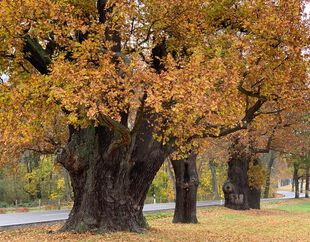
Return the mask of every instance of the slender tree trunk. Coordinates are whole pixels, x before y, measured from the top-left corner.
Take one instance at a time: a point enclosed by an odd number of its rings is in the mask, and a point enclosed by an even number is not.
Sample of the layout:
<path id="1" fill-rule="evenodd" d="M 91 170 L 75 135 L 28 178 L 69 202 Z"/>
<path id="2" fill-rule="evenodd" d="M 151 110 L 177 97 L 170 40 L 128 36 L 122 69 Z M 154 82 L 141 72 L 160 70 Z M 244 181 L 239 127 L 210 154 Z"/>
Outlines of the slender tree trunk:
<path id="1" fill-rule="evenodd" d="M 33 155 L 33 167 L 38 167 L 39 165 L 39 163 L 41 158 L 41 154 L 34 152 Z M 37 183 L 36 188 L 36 195 L 37 199 L 41 199 L 42 197 L 42 193 L 41 180 Z"/>
<path id="2" fill-rule="evenodd" d="M 198 221 L 196 215 L 196 209 L 197 193 L 199 181 L 198 175 L 196 167 L 196 162 L 197 154 L 192 152 L 187 159 L 177 160 L 173 160 L 172 163 L 175 174 L 176 180 L 176 205 L 174 213 L 173 223 L 197 223 Z"/>
<path id="3" fill-rule="evenodd" d="M 211 173 L 212 189 L 215 199 L 218 200 L 220 199 L 220 197 L 218 189 L 218 185 L 217 181 L 216 170 L 214 162 L 214 159 L 210 159 L 209 161 L 209 165 Z"/>
<path id="4" fill-rule="evenodd" d="M 268 198 L 269 197 L 270 187 L 271 173 L 272 167 L 274 163 L 276 157 L 276 153 L 272 150 L 270 152 L 270 158 L 267 165 L 266 180 L 264 194 L 264 198 Z"/>
<path id="5" fill-rule="evenodd" d="M 49 198 L 52 193 L 53 187 L 52 189 L 53 179 L 53 171 L 50 171 L 49 178 L 49 189 L 48 194 Z"/>
<path id="6" fill-rule="evenodd" d="M 301 179 L 300 188 L 300 193 L 303 193 L 303 186 L 304 182 L 304 178 L 302 175 Z"/>
<path id="7" fill-rule="evenodd" d="M 14 201 L 16 205 L 17 208 L 18 195 L 17 190 L 17 175 L 15 170 L 14 173 L 14 189 L 15 201 Z"/>
<path id="8" fill-rule="evenodd" d="M 28 157 L 24 160 L 26 161 L 27 173 L 30 174 L 32 172 L 32 168 L 31 155 L 30 158 Z M 37 196 L 37 198 L 39 197 L 34 194 L 28 191 L 26 191 L 29 195 L 29 199 L 32 200 L 34 200 Z M 28 181 L 28 186 L 30 186 L 32 181 L 31 175 L 30 177 L 29 175 Z"/>
<path id="9" fill-rule="evenodd" d="M 307 166 L 306 171 L 306 179 L 305 184 L 306 182 L 305 187 L 305 197 L 308 198 L 309 198 L 309 184 L 310 170 L 310 166 Z"/>
<path id="10" fill-rule="evenodd" d="M 172 169 L 171 164 L 172 166 L 170 158 L 167 158 L 167 170 L 170 180 L 172 184 L 174 193 L 174 197 L 176 198 L 176 180 L 173 174 L 173 173 Z"/>
<path id="11" fill-rule="evenodd" d="M 70 175 L 74 194 L 74 204 L 68 219 L 62 229 L 62 231 L 74 231 L 78 232 L 93 231 L 101 232 L 120 231 L 125 231 L 142 232 L 147 226 L 142 211 L 147 192 L 156 173 L 166 158 L 165 153 L 162 146 L 152 138 L 152 132 L 146 121 L 136 136 L 131 138 L 129 143 L 121 142 L 119 135 L 102 126 L 77 130 L 71 128 L 71 132 L 70 139 L 65 149 L 58 152 L 57 159 L 68 171 Z"/>
<path id="12" fill-rule="evenodd" d="M 298 164 L 294 163 L 294 176 L 295 192 L 295 198 L 299 198 L 299 187 L 298 172 Z"/>
<path id="13" fill-rule="evenodd" d="M 64 186 L 65 190 L 65 198 L 66 202 L 72 201 L 71 200 L 71 190 L 70 181 L 69 174 L 67 170 L 63 168 L 64 183 L 66 184 L 64 184 L 65 188 Z"/>
<path id="14" fill-rule="evenodd" d="M 250 208 L 248 199 L 249 193 L 248 177 L 247 173 L 248 171 L 250 158 L 246 151 L 246 147 L 240 143 L 240 142 L 237 138 L 230 148 L 230 158 L 228 162 L 228 177 L 226 181 L 223 185 L 223 189 L 225 200 L 225 207 L 238 210 L 245 210 Z"/>
<path id="15" fill-rule="evenodd" d="M 292 184 L 292 188 L 291 191 L 294 192 L 295 190 L 295 178 L 293 174 L 292 182 L 291 186 Z"/>

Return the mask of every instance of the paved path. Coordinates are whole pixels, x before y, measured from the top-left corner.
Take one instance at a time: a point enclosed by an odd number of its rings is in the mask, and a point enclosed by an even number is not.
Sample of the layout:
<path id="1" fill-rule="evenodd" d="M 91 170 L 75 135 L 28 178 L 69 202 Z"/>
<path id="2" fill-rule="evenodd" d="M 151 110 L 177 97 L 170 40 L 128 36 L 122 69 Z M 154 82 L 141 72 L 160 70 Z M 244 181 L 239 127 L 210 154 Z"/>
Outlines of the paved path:
<path id="1" fill-rule="evenodd" d="M 277 193 L 282 195 L 285 197 L 281 198 L 279 199 L 288 199 L 295 198 L 295 193 L 290 191 L 277 191 Z M 300 198 L 305 197 L 305 194 L 304 193 L 300 193 Z"/>
<path id="2" fill-rule="evenodd" d="M 67 219 L 69 214 L 70 210 L 56 210 L 52 211 L 32 212 L 25 213 L 5 214 L 0 214 L 0 230 L 8 227 L 15 226 L 27 225 L 39 223 L 45 223 L 49 222 L 62 221 Z M 176 203 L 158 203 L 156 204 L 145 204 L 143 211 L 146 212 L 168 210 L 174 209 Z M 210 201 L 201 201 L 197 202 L 197 207 L 214 206 L 218 206 L 223 205 L 223 200 L 214 200 Z M 279 198 L 262 199 L 262 201 L 277 200 L 289 199 L 294 198 L 294 193 L 287 191 L 277 191 L 285 197 Z M 304 194 L 300 194 L 300 197 L 304 197 Z"/>

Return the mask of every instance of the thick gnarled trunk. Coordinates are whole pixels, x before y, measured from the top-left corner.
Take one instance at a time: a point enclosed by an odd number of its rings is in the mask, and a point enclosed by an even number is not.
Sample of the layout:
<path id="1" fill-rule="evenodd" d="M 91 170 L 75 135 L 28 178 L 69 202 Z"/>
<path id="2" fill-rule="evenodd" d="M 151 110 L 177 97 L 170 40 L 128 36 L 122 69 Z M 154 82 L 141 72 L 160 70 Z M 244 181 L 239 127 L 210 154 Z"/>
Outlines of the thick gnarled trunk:
<path id="1" fill-rule="evenodd" d="M 237 210 L 245 210 L 250 208 L 248 198 L 249 192 L 248 177 L 247 173 L 249 165 L 249 160 L 247 155 L 242 156 L 234 156 L 229 160 L 228 165 L 228 178 L 224 184 L 223 189 L 225 200 L 225 207 Z"/>
<path id="2" fill-rule="evenodd" d="M 243 144 L 238 137 L 236 137 L 230 148 L 230 158 L 228 162 L 228 177 L 222 188 L 224 193 L 225 201 L 225 207 L 237 210 L 260 209 L 261 187 L 261 181 L 257 180 L 255 172 L 260 166 L 259 160 L 256 155 L 257 151 L 252 147 L 248 147 L 248 145 Z"/>
<path id="3" fill-rule="evenodd" d="M 132 194 L 130 189 L 123 187 L 118 187 L 115 183 L 121 178 L 119 174 L 113 176 L 113 171 L 104 167 L 100 168 L 93 167 L 79 174 L 72 174 L 71 176 L 74 194 L 74 205 L 69 217 L 62 230 L 67 230 L 79 232 L 91 231 L 94 230 L 99 232 L 118 231 L 128 231 L 141 232 L 146 226 L 143 216 L 142 210 L 143 206 L 139 206 L 132 198 Z M 100 170 L 103 168 L 106 170 Z"/>
<path id="4" fill-rule="evenodd" d="M 90 127 L 85 129 L 75 130 L 71 133 L 71 138 L 66 148 L 59 153 L 57 157 L 58 161 L 63 164 L 70 174 L 72 186 L 74 194 L 74 205 L 68 219 L 62 229 L 64 231 L 73 231 L 77 232 L 94 231 L 100 232 L 121 231 L 127 231 L 140 232 L 144 230 L 147 225 L 144 219 L 142 211 L 147 191 L 156 173 L 165 159 L 165 155 L 160 144 L 153 139 L 151 131 L 147 129 L 147 125 L 144 125 L 143 132 L 139 132 L 137 136 L 133 139 L 130 144 L 123 144 L 119 145 L 119 136 L 103 127 Z M 140 148 L 145 145 L 145 149 Z"/>
<path id="5" fill-rule="evenodd" d="M 236 137 L 232 144 L 230 148 L 230 157 L 228 161 L 228 167 L 227 180 L 223 185 L 222 189 L 224 193 L 225 203 L 225 207 L 237 210 L 245 210 L 250 208 L 248 199 L 249 193 L 248 173 L 250 158 L 249 152 L 247 147 L 240 141 L 239 137 Z"/>
<path id="6" fill-rule="evenodd" d="M 259 188 L 249 186 L 248 177 L 248 172 L 251 156 L 249 155 L 243 154 L 243 156 L 236 157 L 232 159 L 230 159 L 229 164 L 228 173 L 228 177 L 227 181 L 223 184 L 223 190 L 225 198 L 225 207 L 237 210 L 258 209 L 260 209 L 261 189 Z"/>
<path id="7" fill-rule="evenodd" d="M 197 154 L 191 153 L 188 158 L 180 160 L 173 160 L 172 163 L 175 174 L 176 182 L 176 205 L 174 213 L 173 223 L 196 223 L 198 222 L 196 214 L 196 209 L 197 193 L 199 181 L 198 175 L 196 167 L 196 162 Z"/>

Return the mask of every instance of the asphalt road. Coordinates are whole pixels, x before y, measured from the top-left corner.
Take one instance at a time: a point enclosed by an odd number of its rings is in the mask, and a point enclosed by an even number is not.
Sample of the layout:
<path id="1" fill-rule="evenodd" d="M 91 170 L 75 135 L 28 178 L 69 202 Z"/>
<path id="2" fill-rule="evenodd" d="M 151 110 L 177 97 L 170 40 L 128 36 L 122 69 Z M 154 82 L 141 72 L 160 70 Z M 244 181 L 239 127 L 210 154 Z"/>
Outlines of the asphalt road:
<path id="1" fill-rule="evenodd" d="M 0 230 L 10 227 L 43 223 L 53 222 L 67 220 L 70 210 L 53 210 L 55 211 L 50 211 L 30 212 L 26 213 L 4 214 L 0 214 Z M 176 203 L 158 203 L 156 204 L 145 204 L 143 211 L 146 212 L 168 210 L 174 209 Z M 223 205 L 223 200 L 214 200 L 210 201 L 201 201 L 197 202 L 197 207 L 214 206 L 218 206 Z M 263 200 L 261 201 L 278 200 L 289 199 L 294 198 L 294 193 L 287 191 L 278 191 L 278 193 L 284 195 L 284 197 L 280 198 L 261 199 Z M 300 194 L 300 197 L 304 197 L 304 194 Z"/>

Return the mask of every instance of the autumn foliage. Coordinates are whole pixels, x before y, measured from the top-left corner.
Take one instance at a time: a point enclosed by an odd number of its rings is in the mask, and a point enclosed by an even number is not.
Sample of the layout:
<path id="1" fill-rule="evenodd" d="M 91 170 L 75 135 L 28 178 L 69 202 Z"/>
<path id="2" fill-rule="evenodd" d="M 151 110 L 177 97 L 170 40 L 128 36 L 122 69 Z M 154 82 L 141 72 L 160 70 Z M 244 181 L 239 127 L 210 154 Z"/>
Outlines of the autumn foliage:
<path id="1" fill-rule="evenodd" d="M 163 137 L 176 136 L 185 139 L 195 136 L 200 137 L 206 135 L 206 131 L 216 135 L 221 125 L 233 125 L 243 118 L 244 111 L 259 98 L 264 104 L 263 112 L 278 109 L 302 108 L 302 103 L 307 95 L 306 54 L 301 54 L 308 44 L 308 29 L 306 23 L 301 21 L 302 6 L 300 1 L 294 1 L 274 3 L 270 1 L 174 1 L 144 1 L 139 4 L 135 1 L 109 1 L 108 6 L 114 6 L 106 24 L 99 24 L 94 2 L 85 3 L 81 1 L 34 1 L 28 0 L 21 3 L 14 1 L 1 1 L 1 70 L 9 74 L 10 78 L 8 83 L 1 85 L 1 120 L 3 131 L 2 138 L 8 146 L 44 149 L 52 143 L 59 146 L 65 140 L 63 128 L 66 123 L 87 126 L 91 120 L 98 121 L 98 114 L 102 113 L 118 121 L 122 112 L 135 112 L 144 93 L 148 95 L 144 105 L 161 114 L 156 123 L 164 132 Z M 30 39 L 40 47 L 46 66 L 36 71 L 28 60 L 29 53 L 25 49 L 25 40 Z M 157 75 L 150 67 L 152 48 L 162 41 L 165 46 L 166 56 L 161 60 L 165 66 L 165 71 Z M 104 33 L 108 27 L 118 30 L 122 43 L 122 51 L 115 56 L 111 50 L 113 43 Z M 117 59 L 117 68 L 115 64 L 113 59 Z M 68 110 L 66 115 L 61 109 Z"/>
<path id="2" fill-rule="evenodd" d="M 70 142 L 79 145 L 75 152 L 80 152 L 94 144 L 85 142 L 93 130 L 99 131 L 107 140 L 94 147 L 108 148 L 93 157 L 115 162 L 125 171 L 119 170 L 119 175 L 127 178 L 137 171 L 144 173 L 150 172 L 133 166 L 138 159 L 133 156 L 144 152 L 144 147 L 137 142 L 144 139 L 146 123 L 156 142 L 170 154 L 181 154 L 183 158 L 206 138 L 223 136 L 253 125 L 260 129 L 270 122 L 277 122 L 271 114 L 306 113 L 309 102 L 309 77 L 307 71 L 309 64 L 309 22 L 303 16 L 304 2 L 300 0 L 282 1 L 257 0 L 253 1 L 219 0 L 168 1 L 136 0 L 122 1 L 118 0 L 98 1 L 68 0 L 29 0 L 21 1 L 1 0 L 0 5 L 0 72 L 6 74 L 9 79 L 0 85 L 0 138 L 1 162 L 17 159 L 26 149 L 48 154 L 56 150 L 67 149 Z M 86 162 L 84 154 L 73 154 L 66 168 L 79 166 L 78 162 Z M 147 179 L 152 179 L 159 167 L 162 156 Z M 143 164 L 151 164 L 143 157 Z M 87 151 L 87 157 L 91 157 L 92 151 Z M 123 157 L 122 162 L 114 157 Z"/>

